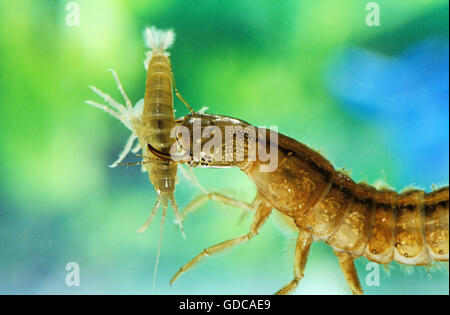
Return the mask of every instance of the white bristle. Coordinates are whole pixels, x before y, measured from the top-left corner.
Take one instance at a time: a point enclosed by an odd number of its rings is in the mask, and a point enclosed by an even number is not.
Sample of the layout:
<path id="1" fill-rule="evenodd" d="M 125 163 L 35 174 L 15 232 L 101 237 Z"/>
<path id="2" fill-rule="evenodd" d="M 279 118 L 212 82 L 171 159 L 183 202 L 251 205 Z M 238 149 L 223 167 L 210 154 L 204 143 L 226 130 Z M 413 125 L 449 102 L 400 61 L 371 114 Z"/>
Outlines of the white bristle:
<path id="1" fill-rule="evenodd" d="M 173 43 L 175 38 L 175 33 L 171 30 L 164 31 L 156 28 L 153 26 L 144 30 L 144 34 L 146 45 L 154 51 L 156 50 L 163 51 L 167 50 Z"/>

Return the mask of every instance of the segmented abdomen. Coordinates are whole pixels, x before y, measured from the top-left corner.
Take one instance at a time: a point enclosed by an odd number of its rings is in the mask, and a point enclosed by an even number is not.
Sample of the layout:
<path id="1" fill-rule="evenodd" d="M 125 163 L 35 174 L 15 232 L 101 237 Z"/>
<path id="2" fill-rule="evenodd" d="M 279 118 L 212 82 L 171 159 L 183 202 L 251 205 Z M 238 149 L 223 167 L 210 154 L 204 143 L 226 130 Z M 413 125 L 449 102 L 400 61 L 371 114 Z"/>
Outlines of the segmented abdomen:
<path id="1" fill-rule="evenodd" d="M 430 257 L 436 261 L 448 261 L 449 257 L 449 187 L 445 187 L 427 194 L 425 197 L 425 238 L 429 251 Z"/>
<path id="2" fill-rule="evenodd" d="M 388 263 L 393 260 L 403 264 L 414 265 L 428 265 L 432 259 L 436 261 L 448 261 L 449 249 L 449 188 L 445 187 L 427 194 L 420 190 L 410 190 L 400 194 L 389 190 L 379 190 L 364 184 L 356 184 L 347 176 L 340 172 L 336 172 L 333 183 L 328 193 L 307 213 L 301 218 L 296 219 L 297 225 L 308 230 L 317 237 L 322 239 L 336 249 L 348 252 L 356 256 L 364 256 L 373 261 L 384 264 Z"/>
<path id="3" fill-rule="evenodd" d="M 308 232 L 316 239 L 323 240 L 339 251 L 345 251 L 356 257 L 365 255 L 370 260 L 384 264 L 394 260 L 404 264 L 425 265 L 432 259 L 436 261 L 448 261 L 449 253 L 449 188 L 445 187 L 429 193 L 419 190 L 410 190 L 400 193 L 389 190 L 378 190 L 371 186 L 361 183 L 356 183 L 348 176 L 340 171 L 336 171 L 330 163 L 323 156 L 299 142 L 282 134 L 278 134 L 278 168 L 273 172 L 260 172 L 257 166 L 260 162 L 254 162 L 244 170 L 258 188 L 259 193 L 263 196 L 278 210 L 292 219 L 299 228 Z"/>
<path id="4" fill-rule="evenodd" d="M 139 132 L 139 140 L 144 151 L 147 156 L 152 156 L 146 147 L 149 142 L 154 148 L 166 153 L 170 153 L 170 148 L 174 141 L 170 136 L 171 129 L 175 126 L 173 103 L 172 80 L 172 75 L 170 61 L 168 57 L 163 53 L 154 52 L 148 67 L 143 114 L 141 130 Z M 176 164 L 161 160 L 146 164 L 150 179 L 156 190 L 161 193 L 170 193 L 174 191 L 177 168 Z"/>
<path id="5" fill-rule="evenodd" d="M 144 102 L 143 119 L 143 125 L 147 130 L 148 138 L 144 140 L 162 152 L 169 153 L 170 147 L 174 141 L 170 136 L 170 130 L 174 127 L 175 123 L 173 106 L 172 77 L 170 62 L 167 56 L 161 53 L 155 53 L 149 63 Z"/>

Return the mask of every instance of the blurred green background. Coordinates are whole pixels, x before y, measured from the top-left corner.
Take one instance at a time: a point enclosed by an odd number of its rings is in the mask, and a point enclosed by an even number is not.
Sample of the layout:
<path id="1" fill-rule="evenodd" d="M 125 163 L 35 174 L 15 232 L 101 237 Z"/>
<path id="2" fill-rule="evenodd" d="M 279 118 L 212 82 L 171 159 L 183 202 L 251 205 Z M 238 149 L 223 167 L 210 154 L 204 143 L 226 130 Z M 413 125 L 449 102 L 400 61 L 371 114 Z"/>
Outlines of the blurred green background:
<path id="1" fill-rule="evenodd" d="M 279 131 L 320 150 L 336 167 L 350 169 L 355 180 L 374 183 L 381 178 L 399 191 L 410 184 L 429 190 L 432 184 L 448 185 L 448 119 L 448 0 L 380 1 L 380 27 L 368 27 L 365 23 L 367 1 L 256 1 L 244 0 L 220 1 L 143 0 L 121 1 L 104 0 L 76 1 L 80 8 L 80 26 L 72 28 L 66 24 L 66 1 L 0 0 L 0 293 L 150 293 L 159 231 L 159 215 L 144 235 L 135 232 L 144 222 L 155 199 L 154 188 L 138 167 L 107 168 L 122 149 L 129 133 L 120 123 L 98 110 L 83 103 L 86 99 L 100 100 L 87 86 L 94 85 L 122 101 L 107 67 L 116 69 L 133 103 L 143 97 L 145 84 L 143 28 L 152 25 L 162 28 L 173 28 L 178 35 L 171 53 L 178 89 L 196 110 L 208 105 L 209 112 L 237 117 L 259 126 L 278 126 Z M 291 280 L 294 235 L 288 233 L 272 218 L 253 241 L 217 257 L 210 258 L 169 287 L 168 281 L 178 268 L 206 247 L 248 231 L 250 217 L 240 220 L 241 210 L 209 203 L 183 223 L 188 239 L 183 240 L 170 215 L 164 234 L 155 294 L 271 294 Z M 382 271 L 380 286 L 368 286 L 365 282 L 367 260 L 359 259 L 357 268 L 367 294 L 449 294 L 449 271 L 416 267 L 411 275 L 395 263 L 389 274 Z M 305 276 L 296 294 L 349 294 L 348 289 L 331 249 L 317 242 L 312 249 Z M 251 200 L 256 191 L 245 175 L 238 170 L 196 169 L 196 175 L 208 190 L 225 192 L 245 200 Z M 176 197 L 181 207 L 200 194 L 199 190 L 182 177 L 176 191 Z M 65 285 L 67 262 L 77 262 L 81 269 L 81 286 L 72 288 Z M 176 99 L 177 117 L 187 114 L 185 107 Z M 130 155 L 126 161 L 138 160 Z"/>

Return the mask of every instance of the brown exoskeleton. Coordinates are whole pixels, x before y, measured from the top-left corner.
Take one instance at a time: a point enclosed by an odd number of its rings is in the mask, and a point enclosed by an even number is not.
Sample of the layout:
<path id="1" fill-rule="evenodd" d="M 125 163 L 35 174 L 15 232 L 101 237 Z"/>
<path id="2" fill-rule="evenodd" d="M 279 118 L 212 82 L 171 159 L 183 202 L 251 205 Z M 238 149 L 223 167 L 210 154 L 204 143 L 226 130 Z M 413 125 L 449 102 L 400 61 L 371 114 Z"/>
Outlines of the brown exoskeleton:
<path id="1" fill-rule="evenodd" d="M 247 174 L 259 191 L 253 202 L 249 204 L 210 193 L 195 200 L 188 208 L 189 213 L 205 200 L 213 199 L 255 210 L 254 218 L 248 233 L 207 248 L 180 269 L 169 282 L 173 282 L 183 273 L 194 267 L 202 258 L 213 255 L 233 246 L 246 242 L 256 235 L 273 210 L 278 210 L 294 223 L 298 231 L 293 280 L 279 290 L 276 294 L 288 294 L 296 288 L 303 275 L 312 241 L 324 241 L 333 248 L 349 286 L 354 294 L 363 294 L 354 265 L 354 259 L 361 256 L 385 265 L 393 260 L 406 265 L 428 265 L 432 261 L 448 261 L 449 253 L 449 187 L 444 187 L 429 193 L 419 190 L 410 190 L 400 193 L 389 190 L 378 190 L 366 184 L 356 183 L 343 172 L 335 170 L 328 160 L 315 151 L 295 140 L 275 131 L 256 129 L 256 133 L 244 135 L 251 125 L 241 120 L 223 116 L 203 114 L 192 114 L 177 120 L 177 127 L 189 135 L 195 134 L 195 127 L 201 126 L 201 135 L 208 128 L 215 129 L 222 139 L 220 148 L 210 146 L 204 149 L 210 138 L 177 136 L 178 151 L 184 151 L 182 156 L 165 154 L 149 145 L 149 150 L 161 159 L 174 160 L 196 167 L 237 167 Z M 279 165 L 272 171 L 262 170 L 267 163 L 249 151 L 254 141 L 259 154 L 260 146 L 274 150 Z M 233 152 L 226 148 L 230 127 L 242 127 L 233 140 Z M 193 150 L 196 144 L 200 149 L 196 157 Z M 265 137 L 255 137 L 256 134 L 265 134 Z"/>

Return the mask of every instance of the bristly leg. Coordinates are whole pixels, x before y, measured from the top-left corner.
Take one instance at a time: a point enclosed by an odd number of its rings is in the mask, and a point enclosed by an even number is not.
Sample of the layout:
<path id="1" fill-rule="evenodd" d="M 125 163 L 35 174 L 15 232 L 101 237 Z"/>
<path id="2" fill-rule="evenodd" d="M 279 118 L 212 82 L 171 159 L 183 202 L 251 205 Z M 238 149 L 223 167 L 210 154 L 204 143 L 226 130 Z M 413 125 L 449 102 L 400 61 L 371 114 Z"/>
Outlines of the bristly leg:
<path id="1" fill-rule="evenodd" d="M 349 253 L 345 252 L 340 252 L 333 250 L 338 259 L 341 269 L 343 272 L 349 286 L 351 290 L 354 295 L 363 295 L 363 290 L 360 283 L 354 263 L 354 258 Z"/>
<path id="2" fill-rule="evenodd" d="M 161 205 L 168 204 L 170 202 L 171 205 L 175 215 L 175 222 L 179 227 L 182 234 L 183 238 L 185 238 L 185 235 L 184 230 L 182 226 L 181 217 L 178 206 L 174 197 L 173 194 L 158 194 L 157 199 L 154 206 L 151 211 L 148 218 L 145 223 L 137 232 L 140 233 L 144 232 L 149 226 L 150 225 L 158 210 Z"/>
<path id="3" fill-rule="evenodd" d="M 160 195 L 158 195 L 157 199 L 154 206 L 151 211 L 148 218 L 145 223 L 137 232 L 140 233 L 144 232 L 149 226 L 151 223 L 159 208 L 161 204 L 160 197 Z"/>
<path id="4" fill-rule="evenodd" d="M 141 146 L 139 142 L 135 145 L 135 147 L 130 151 L 134 154 L 136 154 L 141 150 Z"/>
<path id="5" fill-rule="evenodd" d="M 212 246 L 205 249 L 199 254 L 190 261 L 180 268 L 180 270 L 174 275 L 170 281 L 170 285 L 182 274 L 186 272 L 191 269 L 198 264 L 199 261 L 208 256 L 211 256 L 221 252 L 227 249 L 248 241 L 258 234 L 260 229 L 266 221 L 270 214 L 272 210 L 272 205 L 264 201 L 260 201 L 259 205 L 254 217 L 248 233 L 238 237 L 233 238 Z"/>
<path id="6" fill-rule="evenodd" d="M 214 202 L 235 207 L 240 208 L 247 212 L 252 212 L 256 210 L 261 200 L 261 197 L 257 195 L 251 203 L 248 203 L 225 195 L 220 193 L 214 192 L 207 192 L 192 200 L 184 209 L 181 218 L 183 222 L 189 214 L 201 208 L 206 202 L 210 200 Z"/>
<path id="7" fill-rule="evenodd" d="M 186 239 L 186 238 L 182 224 L 182 221 L 179 209 L 173 194 L 170 194 L 169 196 L 169 200 L 172 207 L 173 211 L 175 215 L 175 222 L 179 227 L 181 232 L 184 239 Z"/>
<path id="8" fill-rule="evenodd" d="M 185 236 L 183 228 L 180 220 L 180 216 L 177 204 L 176 203 L 173 194 L 158 194 L 155 204 L 150 212 L 149 216 L 145 223 L 137 232 L 140 233 L 144 232 L 150 225 L 157 213 L 160 207 L 162 207 L 162 216 L 161 223 L 159 240 L 156 259 L 153 279 L 152 290 L 154 290 L 155 285 L 158 266 L 160 255 L 162 239 L 164 225 L 167 215 L 168 206 L 169 202 L 171 203 L 176 219 L 175 221 L 178 222 L 181 232 L 184 238 Z"/>
<path id="9" fill-rule="evenodd" d="M 188 165 L 182 164 L 181 164 L 179 168 L 180 171 L 186 179 L 190 181 L 201 190 L 204 194 L 208 194 L 209 193 L 199 182 L 193 171 L 192 167 Z M 184 169 L 184 167 L 187 167 L 187 170 Z"/>
<path id="10" fill-rule="evenodd" d="M 98 108 L 104 111 L 109 114 L 115 118 L 119 120 L 122 120 L 120 113 L 113 111 L 112 109 L 105 105 L 89 100 L 87 101 L 85 101 L 85 103 Z"/>
<path id="11" fill-rule="evenodd" d="M 297 287 L 301 279 L 303 278 L 307 260 L 309 253 L 310 247 L 312 243 L 312 239 L 311 235 L 303 231 L 299 231 L 296 247 L 294 261 L 294 279 L 277 292 L 276 295 L 284 295 L 292 293 Z"/>
<path id="12" fill-rule="evenodd" d="M 126 103 L 127 107 L 128 110 L 131 111 L 133 107 L 131 102 L 124 90 L 122 85 L 116 72 L 112 69 L 108 69 L 112 74 L 116 82 L 116 84 L 124 99 Z"/>
<path id="13" fill-rule="evenodd" d="M 116 167 L 126 156 L 131 151 L 136 152 L 140 149 L 140 145 L 138 144 L 132 149 L 133 144 L 137 137 L 133 125 L 133 121 L 140 121 L 140 117 L 142 116 L 143 99 L 139 100 L 134 107 L 133 107 L 131 102 L 124 90 L 117 73 L 113 70 L 109 69 L 113 76 L 117 86 L 121 94 L 125 101 L 126 106 L 117 102 L 114 98 L 93 86 L 89 87 L 107 102 L 109 106 L 89 100 L 85 102 L 90 105 L 101 109 L 122 122 L 128 129 L 132 131 L 132 135 L 129 138 L 123 150 L 116 161 L 109 166 L 111 167 Z"/>
<path id="14" fill-rule="evenodd" d="M 119 103 L 113 98 L 109 95 L 105 93 L 97 88 L 93 86 L 89 86 L 89 88 L 95 92 L 97 94 L 104 99 L 104 101 L 108 103 L 108 104 L 119 112 L 119 113 L 124 114 L 126 113 L 126 109 L 123 105 Z"/>
<path id="15" fill-rule="evenodd" d="M 134 142 L 137 138 L 138 137 L 134 134 L 132 134 L 127 141 L 127 142 L 123 150 L 119 155 L 118 159 L 113 163 L 108 167 L 115 168 L 127 155 L 130 151 L 132 147 Z"/>

